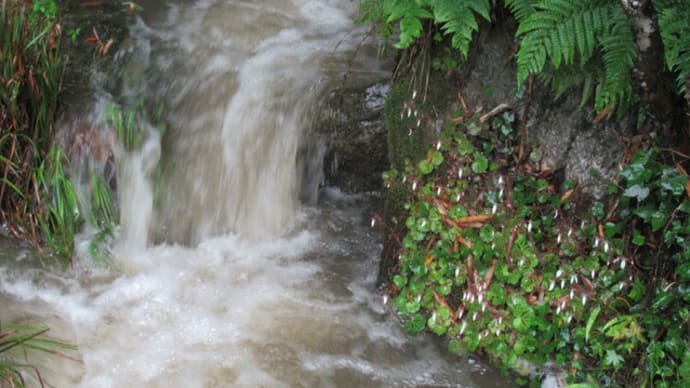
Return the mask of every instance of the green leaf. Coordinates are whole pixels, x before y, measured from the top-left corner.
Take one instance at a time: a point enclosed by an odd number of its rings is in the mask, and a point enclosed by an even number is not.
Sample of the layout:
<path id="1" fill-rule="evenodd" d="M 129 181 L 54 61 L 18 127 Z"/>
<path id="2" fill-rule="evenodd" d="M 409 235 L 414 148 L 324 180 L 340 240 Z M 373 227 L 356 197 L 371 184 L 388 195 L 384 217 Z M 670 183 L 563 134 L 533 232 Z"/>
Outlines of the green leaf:
<path id="1" fill-rule="evenodd" d="M 682 359 L 682 362 L 678 369 L 678 373 L 680 382 L 684 382 L 686 384 L 690 383 L 690 349 L 687 349 Z"/>
<path id="2" fill-rule="evenodd" d="M 487 170 L 489 162 L 487 158 L 484 155 L 480 154 L 475 154 L 474 160 L 471 165 L 471 168 L 473 172 L 478 173 L 483 173 Z"/>
<path id="3" fill-rule="evenodd" d="M 627 197 L 636 198 L 639 203 L 649 196 L 650 190 L 649 188 L 642 186 L 638 184 L 632 185 L 634 186 L 629 187 L 624 191 L 623 196 Z"/>
<path id="4" fill-rule="evenodd" d="M 458 151 L 461 155 L 467 155 L 472 154 L 475 150 L 474 146 L 473 145 L 466 137 L 463 136 L 456 139 L 457 143 Z"/>
<path id="5" fill-rule="evenodd" d="M 543 156 L 543 152 L 539 149 L 535 149 L 530 153 L 529 157 L 532 162 L 537 162 L 541 161 Z"/>
<path id="6" fill-rule="evenodd" d="M 417 166 L 422 174 L 426 175 L 430 173 L 434 170 L 434 166 L 425 159 L 419 162 Z"/>
<path id="7" fill-rule="evenodd" d="M 632 240 L 633 244 L 640 246 L 644 245 L 646 240 L 645 236 L 641 234 L 640 233 L 637 229 L 633 229 L 633 235 Z"/>
<path id="8" fill-rule="evenodd" d="M 608 349 L 607 351 L 606 349 L 606 354 L 604 360 L 604 364 L 609 366 L 613 366 L 614 368 L 618 368 L 622 363 L 625 360 L 613 350 L 612 349 Z"/>
<path id="9" fill-rule="evenodd" d="M 589 344 L 589 341 L 591 330 L 600 312 L 601 308 L 600 306 L 596 306 L 595 308 L 590 315 L 586 324 L 585 335 L 585 342 Z"/>
<path id="10" fill-rule="evenodd" d="M 405 322 L 405 328 L 411 333 L 418 333 L 422 331 L 426 326 L 426 320 L 422 314 L 414 314 L 411 319 Z"/>
<path id="11" fill-rule="evenodd" d="M 603 203 L 599 202 L 595 202 L 592 207 L 592 215 L 598 220 L 599 220 L 603 219 L 605 215 L 605 211 Z"/>
<path id="12" fill-rule="evenodd" d="M 657 231 L 666 225 L 669 216 L 664 212 L 662 210 L 658 210 L 653 213 L 651 219 L 652 231 L 655 232 Z"/>

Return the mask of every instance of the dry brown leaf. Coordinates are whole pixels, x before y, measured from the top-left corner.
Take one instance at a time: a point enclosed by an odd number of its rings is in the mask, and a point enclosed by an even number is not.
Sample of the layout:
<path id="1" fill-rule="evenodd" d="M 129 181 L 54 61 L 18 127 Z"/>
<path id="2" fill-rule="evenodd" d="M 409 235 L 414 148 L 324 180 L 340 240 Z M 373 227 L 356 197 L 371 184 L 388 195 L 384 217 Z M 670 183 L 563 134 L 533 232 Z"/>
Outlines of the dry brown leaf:
<path id="1" fill-rule="evenodd" d="M 493 215 L 486 214 L 484 215 L 479 215 L 463 217 L 456 221 L 457 224 L 463 226 L 468 226 L 469 223 L 474 226 L 479 225 L 480 228 L 481 224 L 486 222 L 492 219 Z"/>
<path id="2" fill-rule="evenodd" d="M 575 190 L 576 189 L 569 189 L 571 190 L 567 190 L 561 197 L 560 200 L 563 201 L 568 201 L 572 196 Z"/>

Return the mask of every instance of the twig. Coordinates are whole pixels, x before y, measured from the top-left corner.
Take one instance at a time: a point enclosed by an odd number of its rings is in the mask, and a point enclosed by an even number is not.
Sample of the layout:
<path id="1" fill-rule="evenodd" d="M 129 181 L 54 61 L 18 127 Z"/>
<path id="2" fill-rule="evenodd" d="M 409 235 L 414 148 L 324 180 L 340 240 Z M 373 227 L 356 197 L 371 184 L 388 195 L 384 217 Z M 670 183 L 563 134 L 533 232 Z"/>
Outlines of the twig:
<path id="1" fill-rule="evenodd" d="M 490 111 L 480 117 L 480 122 L 483 123 L 487 122 L 490 119 L 506 111 L 511 110 L 513 109 L 512 105 L 507 103 L 501 103 L 494 108 Z"/>

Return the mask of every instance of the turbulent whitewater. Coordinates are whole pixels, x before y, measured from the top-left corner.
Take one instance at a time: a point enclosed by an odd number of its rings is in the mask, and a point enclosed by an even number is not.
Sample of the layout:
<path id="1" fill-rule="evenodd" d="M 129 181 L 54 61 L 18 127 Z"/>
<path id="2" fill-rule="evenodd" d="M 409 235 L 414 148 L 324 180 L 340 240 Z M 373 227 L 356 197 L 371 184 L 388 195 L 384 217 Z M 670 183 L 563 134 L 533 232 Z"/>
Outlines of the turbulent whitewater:
<path id="1" fill-rule="evenodd" d="M 120 71 L 109 75 L 95 102 L 90 119 L 101 120 L 106 103 L 140 100 L 163 102 L 168 129 L 162 137 L 152 127 L 141 150 L 118 153 L 118 192 L 122 222 L 113 270 L 98 269 L 79 257 L 73 269 L 41 270 L 34 253 L 4 242 L 0 249 L 0 321 L 43 322 L 51 326 L 50 337 L 78 345 L 74 360 L 30 353 L 30 360 L 41 368 L 45 380 L 54 387 L 340 387 L 421 386 L 474 387 L 502 385 L 504 381 L 471 358 L 450 358 L 431 337 L 411 337 L 405 334 L 374 288 L 380 244 L 376 233 L 367 226 L 376 194 L 345 195 L 335 188 L 321 188 L 317 203 L 300 203 L 300 192 L 315 190 L 313 177 L 304 176 L 305 164 L 317 163 L 307 151 L 311 118 L 321 98 L 348 73 L 353 78 L 376 80 L 383 73 L 362 71 L 376 68 L 376 59 L 364 30 L 352 23 L 358 2 L 341 0 L 243 1 L 138 1 L 144 11 L 130 21 L 131 40 L 123 43 L 115 57 Z M 153 194 L 152 171 L 160 165 L 159 198 Z"/>

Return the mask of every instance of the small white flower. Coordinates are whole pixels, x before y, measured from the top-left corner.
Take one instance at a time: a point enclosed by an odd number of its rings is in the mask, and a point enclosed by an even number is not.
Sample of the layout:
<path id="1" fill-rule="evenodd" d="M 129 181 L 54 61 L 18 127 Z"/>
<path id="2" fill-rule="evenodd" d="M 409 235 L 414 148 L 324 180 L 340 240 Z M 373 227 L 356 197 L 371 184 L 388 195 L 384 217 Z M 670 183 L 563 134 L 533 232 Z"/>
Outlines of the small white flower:
<path id="1" fill-rule="evenodd" d="M 371 227 L 374 227 L 376 225 L 376 221 L 375 218 L 372 218 L 371 221 Z"/>
<path id="2" fill-rule="evenodd" d="M 458 267 L 456 267 L 455 272 L 455 277 L 457 278 L 459 276 L 460 272 L 460 268 Z"/>
<path id="3" fill-rule="evenodd" d="M 402 179 L 402 183 L 406 183 L 407 179 L 406 175 L 404 175 Z"/>
<path id="4" fill-rule="evenodd" d="M 563 273 L 562 269 L 559 269 L 556 274 L 556 277 L 559 278 L 561 277 Z"/>
<path id="5" fill-rule="evenodd" d="M 462 326 L 461 324 L 460 334 L 462 335 L 464 332 L 466 328 L 466 321 L 463 321 Z"/>
<path id="6" fill-rule="evenodd" d="M 431 319 L 432 321 L 436 321 L 436 312 L 435 310 L 432 314 Z"/>
<path id="7" fill-rule="evenodd" d="M 573 230 L 572 232 L 572 228 L 569 228 L 567 234 L 568 237 L 571 237 Z"/>
<path id="8" fill-rule="evenodd" d="M 581 299 L 582 299 L 582 302 L 583 306 L 586 304 L 587 300 L 587 296 L 585 295 L 583 295 Z"/>
<path id="9" fill-rule="evenodd" d="M 504 191 L 502 187 L 499 191 L 499 199 L 502 199 L 504 192 Z"/>
<path id="10" fill-rule="evenodd" d="M 412 128 L 409 128 L 408 131 L 408 136 L 411 136 L 413 133 Z"/>
<path id="11" fill-rule="evenodd" d="M 464 172 L 464 171 L 461 167 L 458 171 L 458 178 L 461 179 L 462 179 Z"/>
<path id="12" fill-rule="evenodd" d="M 477 312 L 474 312 L 472 318 L 473 321 L 476 321 L 478 314 Z"/>
<path id="13" fill-rule="evenodd" d="M 574 290 L 571 289 L 569 296 L 571 300 L 574 298 Z"/>
<path id="14" fill-rule="evenodd" d="M 555 281 L 553 280 L 551 280 L 548 291 L 549 291 L 549 292 L 554 290 L 555 286 Z"/>
<path id="15" fill-rule="evenodd" d="M 436 193 L 437 196 L 440 196 L 441 192 L 441 188 L 439 187 L 438 186 Z"/>
<path id="16" fill-rule="evenodd" d="M 415 99 L 417 94 L 416 88 L 414 91 L 413 89 L 412 99 Z"/>
<path id="17" fill-rule="evenodd" d="M 421 119 L 418 119 L 416 123 L 416 126 L 419 127 L 420 127 L 421 123 Z"/>
<path id="18" fill-rule="evenodd" d="M 504 181 L 503 178 L 503 176 L 499 176 L 498 181 L 498 185 L 502 185 Z"/>
<path id="19" fill-rule="evenodd" d="M 556 210 L 554 214 L 554 220 L 558 218 L 559 214 L 558 210 Z"/>
<path id="20" fill-rule="evenodd" d="M 621 259 L 621 264 L 620 266 L 621 270 L 625 269 L 627 261 L 623 259 L 622 261 Z"/>
<path id="21" fill-rule="evenodd" d="M 570 324 L 572 320 L 572 318 L 573 318 L 570 314 L 567 319 L 567 323 Z"/>
<path id="22" fill-rule="evenodd" d="M 557 237 L 557 244 L 560 244 L 561 242 L 561 234 L 559 233 Z"/>
<path id="23" fill-rule="evenodd" d="M 462 309 L 458 309 L 457 315 L 457 319 L 460 320 L 464 314 L 464 310 Z"/>
<path id="24" fill-rule="evenodd" d="M 436 144 L 436 149 L 437 151 L 440 150 L 440 149 L 442 145 L 441 141 L 439 140 Z"/>
<path id="25" fill-rule="evenodd" d="M 597 248 L 600 242 L 599 238 L 595 238 L 594 243 L 594 248 Z"/>
<path id="26" fill-rule="evenodd" d="M 527 229 L 528 233 L 530 233 L 532 229 L 532 224 L 531 219 L 528 223 Z"/>
<path id="27" fill-rule="evenodd" d="M 556 313 L 556 314 L 560 314 L 561 310 L 560 304 L 557 308 Z"/>
<path id="28" fill-rule="evenodd" d="M 484 298 L 483 297 L 483 293 L 480 293 L 478 296 L 478 302 L 481 303 L 482 303 Z"/>
<path id="29" fill-rule="evenodd" d="M 560 287 L 562 290 L 565 286 L 565 279 L 561 279 L 560 286 Z"/>
<path id="30" fill-rule="evenodd" d="M 487 307 L 486 303 L 485 305 L 484 303 L 482 306 L 482 312 L 485 312 Z"/>
<path id="31" fill-rule="evenodd" d="M 492 208 L 492 214 L 496 214 L 497 210 L 497 204 L 494 204 Z"/>
<path id="32" fill-rule="evenodd" d="M 383 305 L 387 305 L 389 297 L 386 293 L 383 297 Z"/>
<path id="33" fill-rule="evenodd" d="M 416 300 L 417 303 L 421 302 L 422 296 L 421 294 L 418 294 Z"/>
<path id="34" fill-rule="evenodd" d="M 455 202 L 459 202 L 461 197 L 460 193 L 458 193 L 457 195 L 456 193 Z"/>
<path id="35" fill-rule="evenodd" d="M 408 106 L 407 112 L 407 116 L 408 118 L 411 117 L 412 113 L 411 107 L 410 109 Z"/>
<path id="36" fill-rule="evenodd" d="M 595 270 L 592 270 L 591 272 L 591 276 L 592 280 L 594 279 L 596 274 Z"/>
<path id="37" fill-rule="evenodd" d="M 415 191 L 416 191 L 417 186 L 417 182 L 416 181 L 412 183 L 412 190 Z"/>

